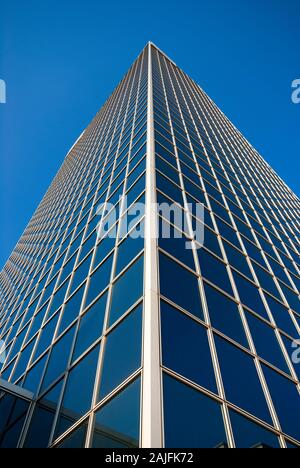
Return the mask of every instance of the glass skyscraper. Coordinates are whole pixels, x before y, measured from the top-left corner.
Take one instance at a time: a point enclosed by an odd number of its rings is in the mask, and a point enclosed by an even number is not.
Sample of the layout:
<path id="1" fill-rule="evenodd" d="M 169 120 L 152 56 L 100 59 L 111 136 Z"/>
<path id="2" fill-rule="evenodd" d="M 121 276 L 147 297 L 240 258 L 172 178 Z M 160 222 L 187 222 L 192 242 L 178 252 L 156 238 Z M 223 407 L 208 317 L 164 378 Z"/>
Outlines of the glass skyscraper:
<path id="1" fill-rule="evenodd" d="M 0 337 L 2 341 L 0 393 L 0 447 L 92 447 L 117 448 L 136 447 L 197 448 L 300 447 L 300 354 L 299 350 L 300 312 L 299 294 L 300 290 L 300 200 L 287 186 L 202 90 L 157 47 L 149 43 L 97 115 L 72 148 L 0 275 Z M 173 207 L 169 214 L 159 209 L 161 205 Z M 161 235 L 169 229 L 170 236 Z"/>

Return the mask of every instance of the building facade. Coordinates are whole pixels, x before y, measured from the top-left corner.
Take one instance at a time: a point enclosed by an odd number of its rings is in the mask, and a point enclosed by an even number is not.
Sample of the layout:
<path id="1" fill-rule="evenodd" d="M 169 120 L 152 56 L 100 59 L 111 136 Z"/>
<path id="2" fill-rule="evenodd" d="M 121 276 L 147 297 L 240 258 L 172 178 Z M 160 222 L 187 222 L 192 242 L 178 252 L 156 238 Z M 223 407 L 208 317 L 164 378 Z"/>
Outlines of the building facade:
<path id="1" fill-rule="evenodd" d="M 0 275 L 0 337 L 2 341 L 0 393 L 0 447 L 71 447 L 120 448 L 136 447 L 197 448 L 300 447 L 300 354 L 297 341 L 300 333 L 300 258 L 299 217 L 300 201 L 203 91 L 157 47 L 149 43 L 111 96 L 72 148 Z"/>

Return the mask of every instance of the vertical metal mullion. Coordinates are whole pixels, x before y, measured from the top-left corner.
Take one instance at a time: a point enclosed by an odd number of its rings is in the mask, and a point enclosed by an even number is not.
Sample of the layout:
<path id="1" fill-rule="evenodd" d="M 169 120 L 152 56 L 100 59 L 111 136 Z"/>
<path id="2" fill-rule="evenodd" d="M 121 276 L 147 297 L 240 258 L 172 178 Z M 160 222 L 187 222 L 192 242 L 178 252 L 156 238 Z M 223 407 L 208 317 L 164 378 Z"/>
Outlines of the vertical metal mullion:
<path id="1" fill-rule="evenodd" d="M 156 192 L 155 159 L 154 124 L 153 97 L 152 52 L 152 47 L 150 42 L 148 48 L 148 99 L 147 132 L 146 197 L 145 241 L 145 254 L 144 281 L 145 287 L 143 331 L 142 411 L 141 430 L 141 448 L 163 448 L 162 398 L 162 391 L 160 357 L 160 327 L 159 304 L 159 284 L 157 234 L 158 218 L 156 204 L 157 197 Z"/>

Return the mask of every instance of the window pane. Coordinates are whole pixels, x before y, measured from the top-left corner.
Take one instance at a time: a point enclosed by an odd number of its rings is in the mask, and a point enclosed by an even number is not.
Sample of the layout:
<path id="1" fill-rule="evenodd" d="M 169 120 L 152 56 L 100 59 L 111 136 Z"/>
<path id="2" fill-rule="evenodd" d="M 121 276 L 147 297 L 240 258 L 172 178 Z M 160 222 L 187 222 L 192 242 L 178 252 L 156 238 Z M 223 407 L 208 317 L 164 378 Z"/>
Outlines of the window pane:
<path id="1" fill-rule="evenodd" d="M 187 238 L 176 229 L 169 224 L 165 222 L 160 219 L 160 229 L 159 246 L 164 250 L 188 266 L 195 271 L 195 265 L 192 250 L 188 246 L 190 247 L 191 243 Z"/>
<path id="2" fill-rule="evenodd" d="M 81 310 L 82 301 L 85 288 L 84 284 L 72 297 L 66 304 L 65 307 L 62 312 L 62 317 L 61 322 L 59 328 L 59 334 L 60 334 L 78 317 Z"/>
<path id="3" fill-rule="evenodd" d="M 72 285 L 70 290 L 70 294 L 72 294 L 77 288 L 87 277 L 89 272 L 92 256 L 91 254 L 79 267 L 74 274 L 72 281 Z"/>
<path id="4" fill-rule="evenodd" d="M 86 301 L 86 305 L 88 305 L 108 286 L 110 282 L 111 274 L 113 259 L 113 255 L 112 255 L 92 274 L 88 287 L 88 292 Z"/>
<path id="5" fill-rule="evenodd" d="M 289 374 L 289 369 L 285 360 L 278 341 L 273 329 L 250 313 L 247 313 L 247 319 L 255 346 L 257 351 L 258 355 L 280 369 Z"/>
<path id="6" fill-rule="evenodd" d="M 216 337 L 216 343 L 226 396 L 229 401 L 260 418 L 272 424 L 268 408 L 255 366 L 253 358 L 221 338 Z"/>
<path id="7" fill-rule="evenodd" d="M 77 366 L 70 371 L 67 384 L 65 391 L 60 414 L 56 431 L 56 435 L 57 437 L 65 432 L 69 428 L 88 411 L 90 410 L 92 400 L 96 371 L 99 354 L 99 345 L 94 350 L 89 353 Z"/>
<path id="8" fill-rule="evenodd" d="M 97 340 L 101 337 L 103 329 L 103 323 L 105 314 L 107 299 L 107 293 L 105 293 L 89 310 L 81 319 L 77 336 L 74 353 L 73 360 L 75 360 Z"/>
<path id="9" fill-rule="evenodd" d="M 171 448 L 214 448 L 223 445 L 227 446 L 227 440 L 222 416 L 221 407 L 218 403 L 196 390 L 188 386 L 181 383 L 175 379 L 165 375 L 164 378 L 164 413 L 165 437 L 166 447 Z"/>
<path id="10" fill-rule="evenodd" d="M 270 320 L 266 311 L 260 295 L 259 290 L 257 287 L 242 277 L 234 272 L 233 274 L 238 291 L 241 301 L 245 305 L 251 309 L 259 315 L 260 315 L 268 320 Z"/>
<path id="11" fill-rule="evenodd" d="M 212 326 L 220 331 L 224 334 L 248 348 L 248 343 L 246 337 L 239 310 L 237 304 L 209 285 L 205 284 L 205 292 Z"/>
<path id="12" fill-rule="evenodd" d="M 96 415 L 93 443 L 93 448 L 131 448 L 139 446 L 140 413 L 140 378 L 115 397 L 99 411 Z"/>
<path id="13" fill-rule="evenodd" d="M 285 307 L 281 304 L 270 297 L 270 296 L 266 295 L 266 298 L 272 314 L 278 327 L 280 328 L 287 333 L 292 337 L 295 337 L 297 332 L 296 328 L 288 311 L 286 307 Z"/>
<path id="14" fill-rule="evenodd" d="M 200 296 L 199 286 L 197 277 L 175 262 L 162 254 L 160 256 L 160 282 L 161 294 L 168 298 L 173 302 L 203 320 L 204 319 L 202 306 Z"/>
<path id="15" fill-rule="evenodd" d="M 205 249 L 200 249 L 198 252 L 199 261 L 202 275 L 207 279 L 218 286 L 225 291 L 232 295 L 233 295 L 232 287 L 231 286 L 225 264 L 209 253 Z"/>
<path id="16" fill-rule="evenodd" d="M 69 360 L 71 349 L 73 342 L 75 331 L 75 327 L 72 327 L 72 329 L 68 331 L 58 343 L 56 343 L 52 350 L 50 358 L 47 367 L 46 373 L 43 381 L 42 390 L 47 389 L 49 385 L 57 379 L 66 370 Z"/>
<path id="17" fill-rule="evenodd" d="M 299 423 L 300 417 L 300 395 L 295 384 L 266 366 L 263 366 L 263 369 L 275 408 L 281 424 L 283 431 L 289 435 L 300 441 L 300 427 Z"/>
<path id="18" fill-rule="evenodd" d="M 235 268 L 244 274 L 248 277 L 253 280 L 253 276 L 252 275 L 248 264 L 245 256 L 226 242 L 224 242 L 224 245 L 228 259 L 229 263 Z"/>
<path id="19" fill-rule="evenodd" d="M 141 343 L 142 321 L 142 306 L 140 306 L 134 311 L 108 335 L 105 347 L 105 355 L 100 390 L 100 399 L 107 395 L 127 378 L 136 370 L 141 366 Z"/>
<path id="20" fill-rule="evenodd" d="M 62 380 L 48 393 L 38 402 L 31 420 L 24 447 L 27 448 L 48 448 L 49 441 L 58 403 L 62 388 Z"/>
<path id="21" fill-rule="evenodd" d="M 29 391 L 34 392 L 32 393 L 36 394 L 42 377 L 47 358 L 48 358 L 48 353 L 28 372 L 24 382 L 24 388 Z"/>
<path id="22" fill-rule="evenodd" d="M 118 248 L 117 259 L 117 263 L 115 275 L 116 277 L 143 249 L 144 247 L 144 224 L 136 228 L 137 232 L 140 232 L 140 236 L 138 238 L 128 237 L 120 244 Z"/>
<path id="23" fill-rule="evenodd" d="M 144 266 L 144 258 L 142 257 L 134 263 L 114 284 L 113 289 L 110 316 L 110 324 L 113 324 L 117 320 L 133 305 L 137 302 L 139 298 L 143 296 L 143 288 Z"/>
<path id="24" fill-rule="evenodd" d="M 230 417 L 235 440 L 236 446 L 238 448 L 280 448 L 279 440 L 277 436 L 271 432 L 265 429 L 261 426 L 235 412 L 230 410 Z"/>
<path id="25" fill-rule="evenodd" d="M 62 449 L 74 449 L 72 448 L 78 449 L 85 448 L 85 444 L 88 425 L 87 426 L 87 422 L 74 431 L 59 444 L 55 447 L 57 448 Z"/>
<path id="26" fill-rule="evenodd" d="M 59 315 L 58 313 L 43 329 L 40 336 L 37 348 L 34 355 L 34 359 L 37 359 L 50 345 L 53 339 Z"/>
<path id="27" fill-rule="evenodd" d="M 217 393 L 217 390 L 206 329 L 202 326 L 164 302 L 161 302 L 162 337 L 163 355 L 163 365 L 171 369 L 185 377 L 210 390 Z"/>

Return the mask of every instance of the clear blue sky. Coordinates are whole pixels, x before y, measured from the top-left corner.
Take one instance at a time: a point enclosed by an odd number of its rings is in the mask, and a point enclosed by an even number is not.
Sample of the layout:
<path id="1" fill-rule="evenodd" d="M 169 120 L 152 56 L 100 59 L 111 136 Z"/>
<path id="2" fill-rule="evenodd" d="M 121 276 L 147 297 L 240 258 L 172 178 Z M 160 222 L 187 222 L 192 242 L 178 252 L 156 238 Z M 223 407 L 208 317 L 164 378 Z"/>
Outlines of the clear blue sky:
<path id="1" fill-rule="evenodd" d="M 7 82 L 7 105 L 0 105 L 0 215 L 1 224 L 0 245 L 0 269 L 11 252 L 69 149 L 112 91 L 148 40 L 152 40 L 207 91 L 225 113 L 293 189 L 299 196 L 300 148 L 300 105 L 291 104 L 291 82 L 300 76 L 300 0 L 188 0 L 116 1 L 104 2 L 100 0 L 8 0 L 2 2 L 0 18 L 0 78 Z"/>

